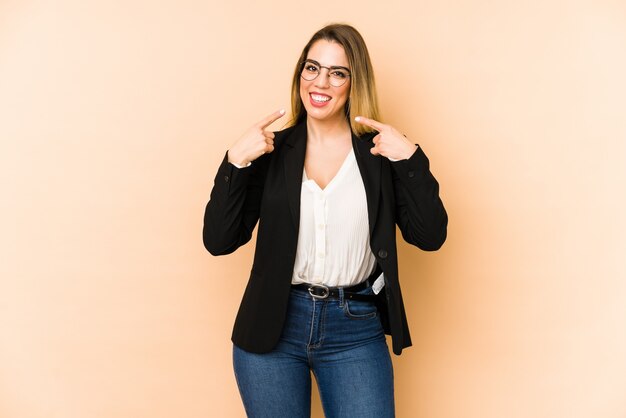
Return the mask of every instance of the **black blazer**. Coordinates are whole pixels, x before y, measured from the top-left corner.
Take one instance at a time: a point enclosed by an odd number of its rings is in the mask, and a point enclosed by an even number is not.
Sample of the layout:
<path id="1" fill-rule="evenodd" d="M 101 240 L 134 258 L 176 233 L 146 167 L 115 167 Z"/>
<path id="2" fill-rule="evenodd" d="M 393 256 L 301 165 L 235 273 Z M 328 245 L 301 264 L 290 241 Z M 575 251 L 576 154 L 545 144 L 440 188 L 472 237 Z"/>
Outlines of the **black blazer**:
<path id="1" fill-rule="evenodd" d="M 226 155 L 219 168 L 204 216 L 203 240 L 205 246 L 212 255 L 229 254 L 250 240 L 255 224 L 259 221 L 254 259 L 248 283 L 236 319 L 232 335 L 232 342 L 246 351 L 261 353 L 270 351 L 279 341 L 286 314 L 297 244 L 299 227 L 301 186 L 307 137 L 306 121 L 297 125 L 275 133 L 275 150 L 254 161 L 250 167 L 239 169 L 228 163 Z M 396 224 L 400 228 L 403 239 L 425 251 L 438 250 L 446 239 L 447 215 L 440 198 L 438 183 L 429 170 L 429 162 L 420 146 L 408 160 L 390 162 L 387 158 L 370 154 L 376 132 L 359 137 L 352 135 L 353 148 L 366 192 L 370 235 L 370 246 L 385 277 L 385 286 L 378 296 L 379 311 L 385 332 L 392 335 L 393 352 L 399 355 L 402 349 L 411 345 L 411 341 L 399 283 L 396 242 Z"/>

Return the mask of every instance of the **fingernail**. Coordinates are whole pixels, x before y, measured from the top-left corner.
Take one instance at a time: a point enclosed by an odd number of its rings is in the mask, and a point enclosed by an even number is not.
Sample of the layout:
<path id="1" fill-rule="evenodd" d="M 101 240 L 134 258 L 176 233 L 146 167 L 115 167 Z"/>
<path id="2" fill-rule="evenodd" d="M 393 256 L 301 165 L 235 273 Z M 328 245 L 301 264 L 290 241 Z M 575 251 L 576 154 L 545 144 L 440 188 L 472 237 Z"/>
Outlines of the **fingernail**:
<path id="1" fill-rule="evenodd" d="M 280 112 L 281 116 L 283 113 L 284 115 L 286 111 L 284 110 L 286 109 L 281 109 Z"/>
<path id="2" fill-rule="evenodd" d="M 355 121 L 360 122 L 361 118 L 362 117 L 359 116 L 355 117 Z"/>

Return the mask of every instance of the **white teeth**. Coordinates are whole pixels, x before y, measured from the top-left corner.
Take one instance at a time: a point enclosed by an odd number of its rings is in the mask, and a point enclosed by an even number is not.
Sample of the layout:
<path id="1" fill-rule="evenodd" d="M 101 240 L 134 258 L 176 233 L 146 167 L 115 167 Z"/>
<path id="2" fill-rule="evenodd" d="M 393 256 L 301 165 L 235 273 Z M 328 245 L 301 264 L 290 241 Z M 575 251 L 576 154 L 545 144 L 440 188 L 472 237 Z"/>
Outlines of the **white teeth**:
<path id="1" fill-rule="evenodd" d="M 312 94 L 311 96 L 314 101 L 319 102 L 326 102 L 330 100 L 331 99 L 330 97 L 318 95 Z"/>

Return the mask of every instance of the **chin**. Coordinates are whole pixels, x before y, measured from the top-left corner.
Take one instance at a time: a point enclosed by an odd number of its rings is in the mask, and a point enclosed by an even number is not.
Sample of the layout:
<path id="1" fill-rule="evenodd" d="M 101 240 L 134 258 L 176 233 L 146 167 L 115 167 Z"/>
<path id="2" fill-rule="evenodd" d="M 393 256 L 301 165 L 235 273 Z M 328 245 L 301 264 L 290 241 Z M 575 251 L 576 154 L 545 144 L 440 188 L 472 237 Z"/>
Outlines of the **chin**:
<path id="1" fill-rule="evenodd" d="M 313 107 L 309 107 L 305 106 L 305 110 L 307 111 L 307 115 L 313 119 L 320 121 L 327 121 L 334 120 L 340 118 L 345 117 L 343 110 L 320 109 Z"/>

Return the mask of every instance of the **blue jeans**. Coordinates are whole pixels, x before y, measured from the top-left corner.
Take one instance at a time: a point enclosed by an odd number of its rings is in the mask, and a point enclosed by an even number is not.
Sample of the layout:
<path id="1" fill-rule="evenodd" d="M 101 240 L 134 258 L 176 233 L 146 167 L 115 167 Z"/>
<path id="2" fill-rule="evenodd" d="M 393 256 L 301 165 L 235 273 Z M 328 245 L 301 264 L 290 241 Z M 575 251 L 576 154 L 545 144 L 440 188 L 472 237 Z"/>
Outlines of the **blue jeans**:
<path id="1" fill-rule="evenodd" d="M 308 292 L 291 288 L 287 317 L 279 343 L 271 352 L 262 354 L 249 353 L 233 345 L 233 359 L 235 376 L 247 415 L 253 418 L 310 418 L 311 400 L 311 370 L 315 376 L 326 418 L 354 417 L 365 418 L 378 418 L 395 417 L 392 363 L 377 309 L 373 302 L 345 300 L 341 289 L 339 299 L 314 299 Z M 371 287 L 358 293 L 372 294 Z"/>

